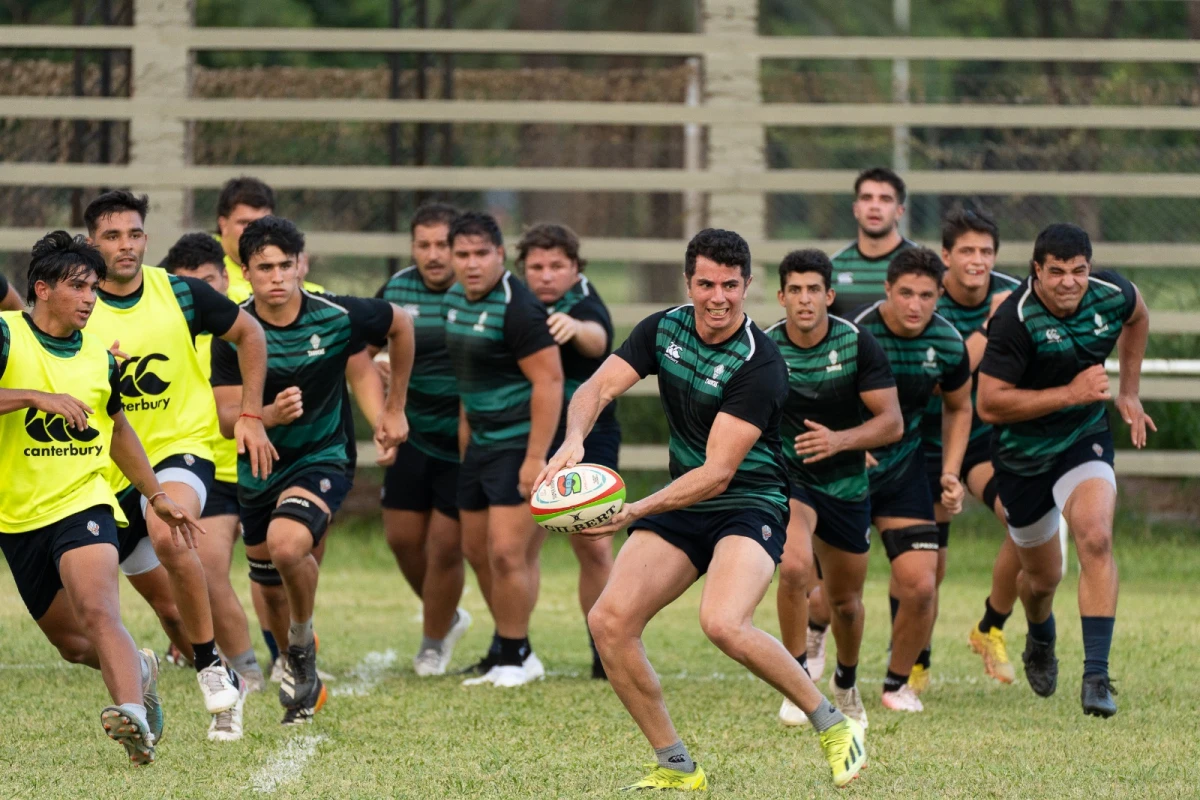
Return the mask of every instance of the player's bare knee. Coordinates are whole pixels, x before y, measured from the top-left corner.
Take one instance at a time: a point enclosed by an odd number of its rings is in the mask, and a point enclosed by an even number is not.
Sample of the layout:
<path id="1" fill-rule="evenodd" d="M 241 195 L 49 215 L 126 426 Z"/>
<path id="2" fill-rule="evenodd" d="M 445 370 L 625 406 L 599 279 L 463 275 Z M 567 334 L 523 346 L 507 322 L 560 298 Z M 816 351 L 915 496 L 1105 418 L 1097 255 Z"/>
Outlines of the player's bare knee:
<path id="1" fill-rule="evenodd" d="M 1101 523 L 1092 523 L 1079 528 L 1072 529 L 1075 540 L 1078 557 L 1083 564 L 1108 561 L 1112 559 L 1112 535 L 1111 530 L 1108 526 Z"/>
<path id="2" fill-rule="evenodd" d="M 856 596 L 844 596 L 832 597 L 828 599 L 830 614 L 835 617 L 842 625 L 849 626 L 856 624 L 863 614 L 863 608 L 861 598 Z"/>
<path id="3" fill-rule="evenodd" d="M 529 567 L 528 554 L 524 543 L 516 542 L 495 544 L 489 549 L 488 562 L 493 575 L 509 575 L 526 571 Z"/>
<path id="4" fill-rule="evenodd" d="M 724 653 L 738 662 L 744 660 L 746 639 L 750 626 L 747 620 L 731 614 L 722 609 L 713 610 L 702 608 L 700 615 L 701 628 L 708 639 Z"/>

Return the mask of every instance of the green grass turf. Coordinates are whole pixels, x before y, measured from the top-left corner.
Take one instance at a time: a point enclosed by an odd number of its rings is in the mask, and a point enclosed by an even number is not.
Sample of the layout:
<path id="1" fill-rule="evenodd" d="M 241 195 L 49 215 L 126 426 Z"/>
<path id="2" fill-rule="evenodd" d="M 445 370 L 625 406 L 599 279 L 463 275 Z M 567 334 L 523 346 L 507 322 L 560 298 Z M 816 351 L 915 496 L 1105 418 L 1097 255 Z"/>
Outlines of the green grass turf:
<path id="1" fill-rule="evenodd" d="M 275 693 L 249 698 L 244 741 L 221 745 L 205 741 L 206 718 L 192 672 L 164 665 L 161 686 L 168 724 L 157 765 L 139 770 L 126 765 L 121 748 L 103 736 L 97 717 L 108 699 L 97 672 L 63 664 L 28 618 L 5 569 L 0 572 L 0 798 L 250 797 L 270 760 L 308 748 L 316 750 L 292 782 L 275 785 L 272 796 L 449 798 L 607 797 L 639 775 L 652 753 L 606 683 L 587 680 L 590 655 L 575 592 L 576 565 L 563 537 L 552 537 L 545 551 L 541 601 L 533 622 L 533 642 L 552 675 L 541 684 L 510 691 L 460 687 L 457 678 L 416 680 L 409 661 L 419 640 L 418 605 L 397 573 L 377 524 L 361 522 L 334 528 L 316 606 L 322 668 L 338 677 L 332 688 L 358 685 L 363 694 L 334 696 L 311 726 L 283 729 Z M 846 794 L 863 797 L 1195 797 L 1200 791 L 1200 687 L 1195 680 L 1200 634 L 1200 550 L 1195 533 L 1123 518 L 1117 529 L 1122 591 L 1113 662 L 1121 713 L 1107 721 L 1082 716 L 1078 700 L 1082 656 L 1073 566 L 1057 602 L 1061 673 L 1058 694 L 1047 701 L 1034 696 L 1022 679 L 1008 688 L 989 682 L 964 638 L 982 608 L 999 534 L 996 524 L 975 511 L 956 526 L 934 647 L 934 681 L 921 716 L 887 712 L 878 705 L 887 641 L 886 558 L 874 551 L 867 589 L 868 616 L 860 679 L 872 725 L 868 733 L 869 768 Z M 776 719 L 780 697 L 717 651 L 698 630 L 698 586 L 660 616 L 647 631 L 647 646 L 682 737 L 709 775 L 712 794 L 730 798 L 821 797 L 835 794 L 812 729 L 782 729 Z M 162 648 L 166 641 L 151 612 L 126 584 L 122 591 L 127 624 L 138 642 Z M 480 655 L 492 631 L 480 594 L 472 584 L 463 603 L 477 618 L 454 659 L 461 666 Z M 372 688 L 351 673 L 368 653 L 393 649 L 397 658 Z M 1020 612 L 1007 627 L 1015 661 L 1025 639 Z M 773 590 L 756 617 L 766 630 L 777 631 Z M 234 582 L 249 606 L 244 564 L 239 551 Z"/>

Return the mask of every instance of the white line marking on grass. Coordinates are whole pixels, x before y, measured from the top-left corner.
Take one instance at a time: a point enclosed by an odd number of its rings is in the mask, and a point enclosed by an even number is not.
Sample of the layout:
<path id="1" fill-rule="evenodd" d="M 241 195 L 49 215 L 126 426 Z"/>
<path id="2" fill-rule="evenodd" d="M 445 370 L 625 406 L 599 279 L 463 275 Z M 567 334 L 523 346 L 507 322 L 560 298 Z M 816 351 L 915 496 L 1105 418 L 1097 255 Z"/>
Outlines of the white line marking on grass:
<path id="1" fill-rule="evenodd" d="M 375 651 L 368 653 L 358 665 L 351 670 L 349 674 L 354 680 L 331 690 L 334 696 L 367 696 L 382 679 L 384 675 L 397 661 L 397 655 L 394 650 L 389 649 L 382 653 Z"/>
<path id="2" fill-rule="evenodd" d="M 306 763 L 315 754 L 318 745 L 329 737 L 322 735 L 298 737 L 287 742 L 285 746 L 271 755 L 264 766 L 251 776 L 251 788 L 257 793 L 272 793 L 281 786 L 299 778 Z"/>

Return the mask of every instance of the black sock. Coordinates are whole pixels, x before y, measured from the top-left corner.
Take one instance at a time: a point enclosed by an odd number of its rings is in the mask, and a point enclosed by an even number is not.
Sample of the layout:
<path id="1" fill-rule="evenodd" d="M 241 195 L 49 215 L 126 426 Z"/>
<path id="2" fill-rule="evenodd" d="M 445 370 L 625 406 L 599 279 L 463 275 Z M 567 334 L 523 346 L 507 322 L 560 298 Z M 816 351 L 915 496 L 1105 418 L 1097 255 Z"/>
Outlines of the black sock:
<path id="1" fill-rule="evenodd" d="M 852 666 L 847 666 L 838 661 L 834 675 L 835 685 L 842 690 L 853 688 L 856 683 L 857 664 Z"/>
<path id="2" fill-rule="evenodd" d="M 996 628 L 1002 630 L 1007 620 L 1012 612 L 1002 614 L 994 609 L 990 603 L 990 598 L 985 599 L 985 613 L 978 626 L 980 632 L 985 634 L 989 633 L 991 628 Z"/>
<path id="3" fill-rule="evenodd" d="M 1108 676 L 1108 658 L 1111 646 L 1115 621 L 1115 617 L 1083 616 L 1081 620 L 1083 633 L 1084 657 L 1084 676 L 1095 675 Z"/>
<path id="4" fill-rule="evenodd" d="M 797 661 L 801 668 L 805 671 L 806 675 L 810 675 L 807 662 L 807 655 L 806 651 L 795 657 Z"/>
<path id="5" fill-rule="evenodd" d="M 931 646 L 928 646 L 922 650 L 918 656 L 915 663 L 921 665 L 924 669 L 929 670 L 931 665 Z"/>
<path id="6" fill-rule="evenodd" d="M 1028 628 L 1028 635 L 1041 644 L 1045 645 L 1054 643 L 1056 639 L 1056 626 L 1054 614 L 1052 612 L 1046 620 L 1040 623 L 1036 623 L 1027 620 Z"/>
<path id="7" fill-rule="evenodd" d="M 501 649 L 501 638 L 498 633 L 494 631 L 492 640 L 489 647 L 488 654 L 498 656 Z"/>
<path id="8" fill-rule="evenodd" d="M 894 626 L 900 603 L 899 599 L 893 596 L 889 595 L 890 612 L 892 625 Z"/>
<path id="9" fill-rule="evenodd" d="M 883 692 L 893 692 L 898 690 L 908 682 L 908 675 L 901 675 L 888 669 L 883 685 Z"/>
<path id="10" fill-rule="evenodd" d="M 499 637 L 500 650 L 498 663 L 502 666 L 521 666 L 531 650 L 528 638 L 512 639 Z"/>
<path id="11" fill-rule="evenodd" d="M 215 640 L 210 640 L 204 643 L 193 644 L 193 658 L 196 671 L 198 672 L 219 662 L 219 658 L 216 649 Z"/>
<path id="12" fill-rule="evenodd" d="M 261 633 L 270 653 L 272 661 L 273 661 L 279 657 L 279 649 L 275 638 L 271 632 L 271 631 L 262 628 Z"/>
<path id="13" fill-rule="evenodd" d="M 816 623 L 810 620 L 807 624 L 808 624 L 808 628 L 818 633 L 824 633 L 828 626 Z"/>

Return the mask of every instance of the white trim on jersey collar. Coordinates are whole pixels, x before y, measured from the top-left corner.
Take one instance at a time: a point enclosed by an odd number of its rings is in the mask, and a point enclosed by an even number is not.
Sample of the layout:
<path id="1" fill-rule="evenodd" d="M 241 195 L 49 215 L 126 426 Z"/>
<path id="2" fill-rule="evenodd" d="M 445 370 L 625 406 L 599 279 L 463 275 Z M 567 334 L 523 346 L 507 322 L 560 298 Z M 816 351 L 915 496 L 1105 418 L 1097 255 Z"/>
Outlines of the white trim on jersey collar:
<path id="1" fill-rule="evenodd" d="M 590 283 L 586 276 L 581 275 L 579 281 L 581 285 L 584 297 L 590 296 L 591 292 L 590 287 Z"/>
<path id="2" fill-rule="evenodd" d="M 859 315 L 854 318 L 854 322 L 860 322 L 867 314 L 876 309 L 883 303 L 883 300 L 879 300 L 867 308 L 862 311 Z"/>
<path id="3" fill-rule="evenodd" d="M 852 328 L 857 334 L 860 330 L 856 324 L 846 319 L 836 315 L 828 314 L 828 319 L 836 320 L 845 324 Z"/>
<path id="4" fill-rule="evenodd" d="M 1114 284 L 1095 277 L 1091 275 L 1088 276 L 1089 281 L 1094 281 L 1117 291 L 1123 293 L 1123 290 L 1118 286 Z"/>
<path id="5" fill-rule="evenodd" d="M 1025 318 L 1024 306 L 1030 295 L 1033 290 L 1032 279 L 1029 282 L 1025 291 L 1018 302 L 1018 315 L 1019 321 L 1024 322 Z"/>
<path id="6" fill-rule="evenodd" d="M 504 286 L 505 294 L 505 303 L 506 305 L 510 303 L 512 298 L 512 290 L 509 281 L 512 275 L 512 273 L 506 270 L 501 280 Z"/>

